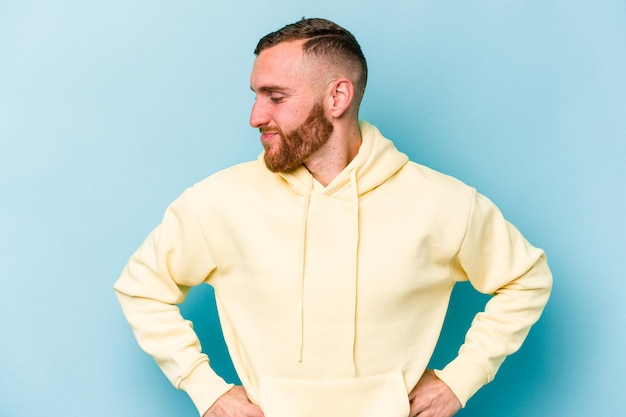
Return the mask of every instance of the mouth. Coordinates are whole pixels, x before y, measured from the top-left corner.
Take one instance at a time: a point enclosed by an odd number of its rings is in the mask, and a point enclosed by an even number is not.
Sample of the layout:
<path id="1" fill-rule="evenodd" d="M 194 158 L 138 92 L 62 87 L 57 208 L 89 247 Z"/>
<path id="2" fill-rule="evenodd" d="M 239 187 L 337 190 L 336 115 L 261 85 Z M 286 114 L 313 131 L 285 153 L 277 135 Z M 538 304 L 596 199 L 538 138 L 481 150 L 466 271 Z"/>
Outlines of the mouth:
<path id="1" fill-rule="evenodd" d="M 279 132 L 274 130 L 267 130 L 261 129 L 261 135 L 260 139 L 263 144 L 267 144 L 270 141 L 276 137 L 279 136 Z"/>

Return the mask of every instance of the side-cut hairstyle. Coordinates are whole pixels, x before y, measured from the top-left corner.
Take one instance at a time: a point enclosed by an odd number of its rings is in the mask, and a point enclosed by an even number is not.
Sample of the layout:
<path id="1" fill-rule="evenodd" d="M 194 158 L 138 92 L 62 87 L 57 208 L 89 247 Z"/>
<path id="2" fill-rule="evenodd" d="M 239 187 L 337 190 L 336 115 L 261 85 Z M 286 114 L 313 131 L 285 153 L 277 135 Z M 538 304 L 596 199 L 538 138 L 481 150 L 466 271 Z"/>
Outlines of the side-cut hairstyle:
<path id="1" fill-rule="evenodd" d="M 347 30 L 333 22 L 325 19 L 316 18 L 304 19 L 285 26 L 277 31 L 268 34 L 260 39 L 254 52 L 257 56 L 264 50 L 283 42 L 306 40 L 303 44 L 303 51 L 304 55 L 324 58 L 344 68 L 354 76 L 355 87 L 359 102 L 363 95 L 367 80 L 367 63 L 360 46 L 355 37 Z"/>

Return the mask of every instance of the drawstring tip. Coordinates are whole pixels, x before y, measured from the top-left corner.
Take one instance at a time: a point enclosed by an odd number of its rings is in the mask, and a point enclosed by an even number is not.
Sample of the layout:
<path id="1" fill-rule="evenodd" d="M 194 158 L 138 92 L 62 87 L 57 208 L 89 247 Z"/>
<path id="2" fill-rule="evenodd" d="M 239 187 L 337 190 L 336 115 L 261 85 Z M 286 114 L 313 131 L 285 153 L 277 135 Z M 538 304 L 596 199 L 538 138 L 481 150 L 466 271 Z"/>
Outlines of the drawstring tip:
<path id="1" fill-rule="evenodd" d="M 352 363 L 352 376 L 356 376 L 356 366 L 354 360 Z"/>

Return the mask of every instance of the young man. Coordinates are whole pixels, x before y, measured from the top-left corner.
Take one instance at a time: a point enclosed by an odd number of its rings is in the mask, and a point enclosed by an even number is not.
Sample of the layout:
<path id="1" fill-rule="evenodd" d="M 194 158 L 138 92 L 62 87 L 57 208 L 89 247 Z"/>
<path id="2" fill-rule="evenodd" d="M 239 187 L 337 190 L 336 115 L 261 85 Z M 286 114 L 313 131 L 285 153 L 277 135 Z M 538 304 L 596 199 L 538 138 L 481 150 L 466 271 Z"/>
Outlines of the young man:
<path id="1" fill-rule="evenodd" d="M 367 66 L 359 45 L 348 31 L 325 19 L 306 19 L 263 37 L 258 45 L 250 85 L 256 96 L 249 123 L 260 130 L 264 152 L 260 160 L 238 165 L 214 175 L 188 189 L 168 209 L 161 223 L 132 257 L 114 287 L 140 345 L 152 355 L 175 386 L 188 392 L 201 415 L 267 417 L 445 417 L 454 415 L 479 388 L 491 380 L 505 357 L 518 349 L 548 300 L 552 278 L 542 251 L 531 246 L 485 197 L 459 181 L 409 161 L 373 126 L 357 118 L 367 78 Z M 213 372 L 195 334 L 177 308 L 190 287 L 204 283 L 214 286 L 223 333 L 242 385 L 233 387 Z M 457 357 L 440 371 L 426 369 L 441 330 L 453 285 L 467 279 L 479 291 L 493 295 L 484 312 L 476 316 Z"/>

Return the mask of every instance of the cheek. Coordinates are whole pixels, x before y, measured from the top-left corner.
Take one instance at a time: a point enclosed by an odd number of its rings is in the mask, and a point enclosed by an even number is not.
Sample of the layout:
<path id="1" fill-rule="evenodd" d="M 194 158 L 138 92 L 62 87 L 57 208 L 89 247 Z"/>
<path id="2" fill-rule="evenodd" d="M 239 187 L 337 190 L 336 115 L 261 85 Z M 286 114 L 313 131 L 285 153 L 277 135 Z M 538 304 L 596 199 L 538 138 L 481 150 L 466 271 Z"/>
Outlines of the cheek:
<path id="1" fill-rule="evenodd" d="M 307 100 L 305 101 L 292 98 L 291 99 L 274 108 L 272 112 L 272 119 L 277 126 L 284 132 L 291 132 L 303 125 L 309 116 L 315 104 L 315 100 Z"/>
<path id="2" fill-rule="evenodd" d="M 280 129 L 285 132 L 290 132 L 294 130 L 300 126 L 304 121 L 304 119 L 298 111 L 291 111 L 293 112 L 283 111 L 285 112 L 276 113 L 274 120 Z"/>

